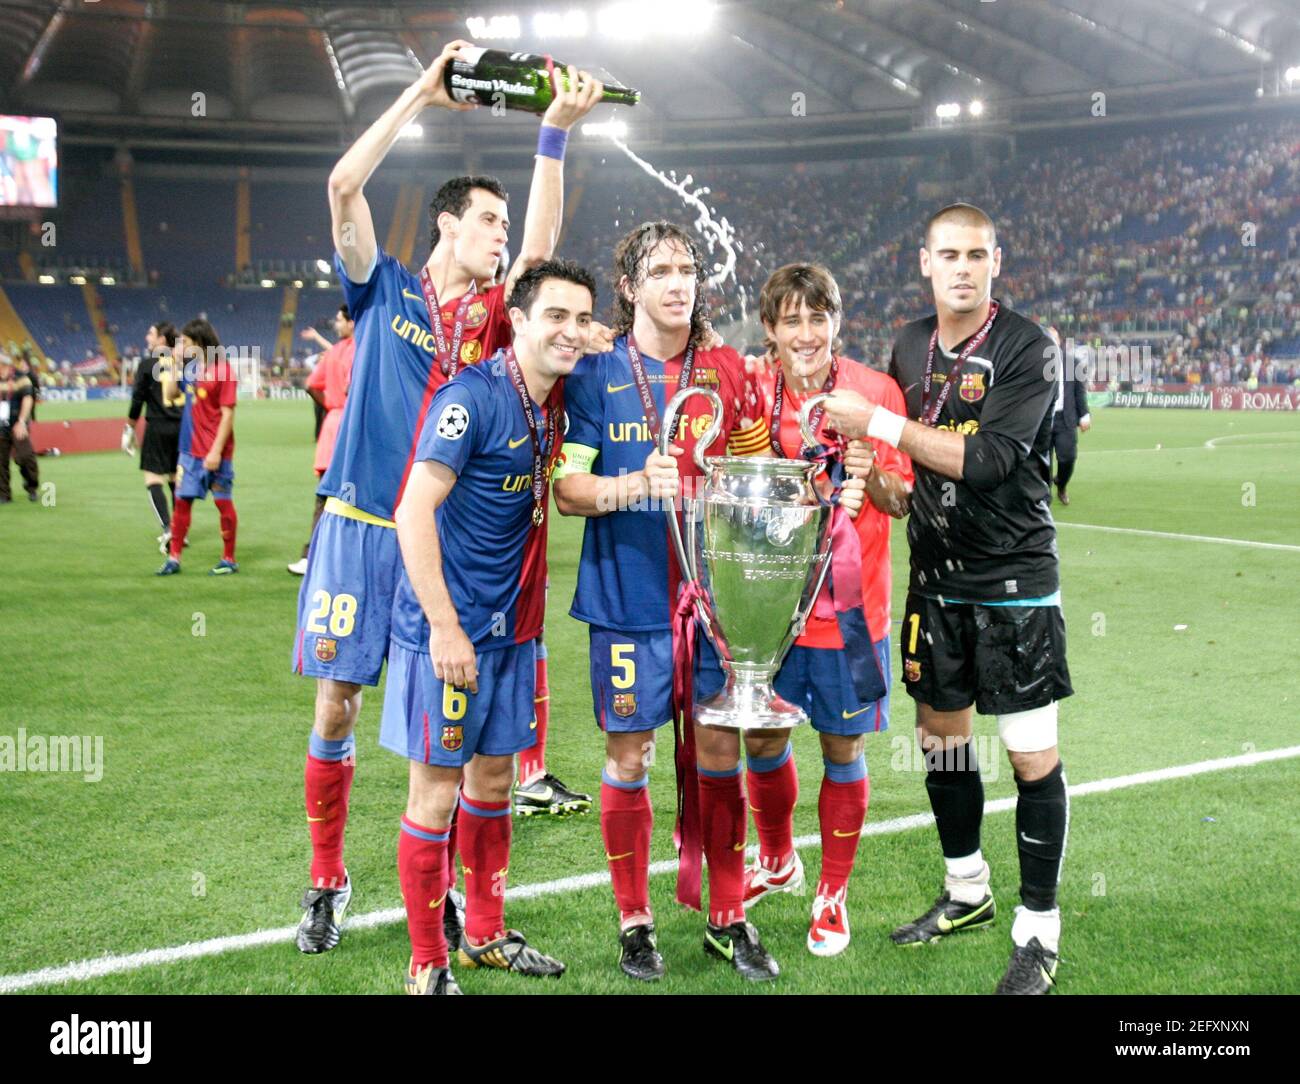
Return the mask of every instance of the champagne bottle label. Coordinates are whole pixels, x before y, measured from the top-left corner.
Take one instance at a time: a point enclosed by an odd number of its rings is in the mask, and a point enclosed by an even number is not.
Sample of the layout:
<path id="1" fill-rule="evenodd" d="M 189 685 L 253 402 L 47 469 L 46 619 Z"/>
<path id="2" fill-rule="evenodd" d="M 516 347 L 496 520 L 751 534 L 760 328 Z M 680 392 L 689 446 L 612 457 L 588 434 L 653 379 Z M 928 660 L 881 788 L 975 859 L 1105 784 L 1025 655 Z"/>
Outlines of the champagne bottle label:
<path id="1" fill-rule="evenodd" d="M 546 62 L 543 57 L 522 53 L 511 54 L 503 64 L 499 53 L 484 64 L 484 56 L 490 51 L 480 48 L 466 49 L 449 67 L 446 83 L 449 94 L 456 102 L 493 104 L 495 94 L 503 94 L 508 105 L 519 107 L 524 102 L 540 104 L 544 110 L 552 96 L 549 86 L 539 86 L 538 69 L 545 70 Z"/>
<path id="2" fill-rule="evenodd" d="M 444 84 L 449 95 L 455 102 L 491 105 L 503 104 L 508 108 L 543 113 L 555 97 L 550 58 L 541 55 L 471 47 L 466 49 L 444 69 Z M 636 104 L 640 97 L 640 92 L 613 84 L 605 86 L 602 100 L 615 104 Z M 554 62 L 554 77 L 567 89 L 565 64 Z"/>

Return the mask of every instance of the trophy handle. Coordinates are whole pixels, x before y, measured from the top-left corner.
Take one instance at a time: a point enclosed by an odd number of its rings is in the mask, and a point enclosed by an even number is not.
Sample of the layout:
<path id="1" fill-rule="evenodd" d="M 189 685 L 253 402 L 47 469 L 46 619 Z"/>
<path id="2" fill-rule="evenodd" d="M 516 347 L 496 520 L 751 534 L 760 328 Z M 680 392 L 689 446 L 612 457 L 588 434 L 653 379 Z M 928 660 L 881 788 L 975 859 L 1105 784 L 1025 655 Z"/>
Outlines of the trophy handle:
<path id="1" fill-rule="evenodd" d="M 695 395 L 705 396 L 709 399 L 713 408 L 712 422 L 703 437 L 696 441 L 694 460 L 701 472 L 708 473 L 703 453 L 711 446 L 721 429 L 723 418 L 723 406 L 720 396 L 712 389 L 696 386 L 690 386 L 677 392 L 666 406 L 656 449 L 660 455 L 668 455 L 676 429 L 677 418 L 686 400 Z M 681 575 L 684 580 L 699 580 L 683 541 L 674 502 L 670 502 L 666 508 L 675 551 Z"/>
<path id="2" fill-rule="evenodd" d="M 822 392 L 811 397 L 805 401 L 799 412 L 799 427 L 806 447 L 815 448 L 819 442 L 815 433 L 811 432 L 809 425 L 809 419 L 812 411 L 820 404 L 830 397 L 830 393 Z"/>

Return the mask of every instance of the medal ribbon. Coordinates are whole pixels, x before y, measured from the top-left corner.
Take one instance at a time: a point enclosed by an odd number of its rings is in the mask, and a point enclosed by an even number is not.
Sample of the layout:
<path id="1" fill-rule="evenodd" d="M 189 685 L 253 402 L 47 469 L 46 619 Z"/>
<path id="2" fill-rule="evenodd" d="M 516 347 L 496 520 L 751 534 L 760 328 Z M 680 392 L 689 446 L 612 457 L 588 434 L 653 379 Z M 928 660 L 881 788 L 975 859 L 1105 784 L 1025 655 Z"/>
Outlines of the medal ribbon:
<path id="1" fill-rule="evenodd" d="M 650 433 L 651 442 L 657 447 L 660 433 L 660 420 L 645 366 L 635 342 L 633 335 L 629 332 L 627 339 L 628 357 Z M 695 347 L 693 343 L 687 346 L 678 380 L 678 391 L 690 386 L 693 374 Z"/>
<path id="2" fill-rule="evenodd" d="M 776 375 L 773 398 L 773 404 L 769 428 L 769 434 L 772 448 L 778 458 L 786 458 L 780 443 L 779 427 L 783 409 L 784 391 L 784 370 L 779 368 Z M 832 356 L 829 373 L 821 391 L 827 393 L 833 390 L 838 376 L 838 357 Z M 823 405 L 819 404 L 812 412 L 809 419 L 809 429 L 816 434 L 824 413 Z M 811 449 L 803 444 L 800 455 L 805 458 Z"/>
<path id="3" fill-rule="evenodd" d="M 1001 308 L 997 300 L 991 300 L 988 319 L 978 332 L 969 340 L 958 356 L 948 377 L 934 402 L 930 404 L 930 395 L 933 378 L 933 369 L 938 343 L 939 332 L 937 326 L 930 339 L 923 380 L 921 421 L 928 426 L 934 426 L 951 392 L 953 383 L 958 379 L 961 370 L 968 358 L 984 343 Z"/>
<path id="4" fill-rule="evenodd" d="M 550 467 L 558 453 L 557 443 L 558 417 L 561 412 L 554 389 L 548 399 L 549 408 L 546 419 L 546 435 L 549 465 L 544 459 L 538 434 L 538 424 L 532 400 L 525 383 L 521 368 L 512 347 L 504 350 L 504 360 L 514 388 L 522 406 L 533 448 L 532 483 L 531 489 L 533 500 L 532 522 L 535 527 L 541 527 L 545 517 L 546 485 Z"/>
<path id="5" fill-rule="evenodd" d="M 420 282 L 436 347 L 435 358 L 443 374 L 453 379 L 461 366 L 460 351 L 464 333 L 465 320 L 469 307 L 477 293 L 476 283 L 472 281 L 469 289 L 462 298 L 455 312 L 452 339 L 449 345 L 447 340 L 438 298 L 427 265 L 421 269 Z"/>

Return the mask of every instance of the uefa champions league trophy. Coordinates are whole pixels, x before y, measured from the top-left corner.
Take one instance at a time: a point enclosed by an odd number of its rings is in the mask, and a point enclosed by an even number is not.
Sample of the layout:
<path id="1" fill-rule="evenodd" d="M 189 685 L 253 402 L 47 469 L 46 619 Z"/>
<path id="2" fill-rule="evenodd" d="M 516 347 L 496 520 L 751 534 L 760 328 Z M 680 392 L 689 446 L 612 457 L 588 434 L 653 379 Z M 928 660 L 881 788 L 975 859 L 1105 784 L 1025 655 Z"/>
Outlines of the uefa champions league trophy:
<path id="1" fill-rule="evenodd" d="M 672 503 L 665 509 L 683 582 L 696 581 L 702 593 L 696 609 L 727 677 L 724 691 L 697 707 L 696 718 L 700 724 L 746 730 L 788 728 L 807 721 L 805 712 L 776 695 L 771 684 L 792 643 L 801 631 L 830 566 L 830 508 L 819 499 L 813 481 L 822 466 L 818 462 L 764 457 L 704 456 L 722 427 L 723 405 L 715 390 L 692 386 L 679 391 L 667 405 L 659 440 L 659 454 L 668 454 L 680 410 L 690 396 L 705 396 L 712 403 L 713 419 L 706 433 L 696 441 L 694 460 L 704 475 L 704 492 L 682 500 L 687 536 L 684 540 Z M 818 443 L 808 428 L 809 414 L 827 395 L 811 396 L 800 412 L 800 429 L 809 447 Z"/>

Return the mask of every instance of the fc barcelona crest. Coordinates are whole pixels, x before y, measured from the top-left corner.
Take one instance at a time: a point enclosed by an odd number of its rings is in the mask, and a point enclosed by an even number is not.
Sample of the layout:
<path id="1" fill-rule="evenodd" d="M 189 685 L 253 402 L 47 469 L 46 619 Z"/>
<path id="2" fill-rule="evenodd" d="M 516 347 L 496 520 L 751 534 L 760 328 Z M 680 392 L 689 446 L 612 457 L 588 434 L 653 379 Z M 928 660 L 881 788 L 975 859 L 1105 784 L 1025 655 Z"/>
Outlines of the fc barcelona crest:
<path id="1" fill-rule="evenodd" d="M 463 743 L 463 725 L 443 725 L 441 732 L 441 745 L 445 750 L 454 752 L 460 749 Z"/>
<path id="2" fill-rule="evenodd" d="M 470 306 L 465 317 L 465 325 L 469 328 L 475 328 L 483 324 L 487 317 L 487 307 L 483 301 L 474 301 Z"/>
<path id="3" fill-rule="evenodd" d="M 614 693 L 612 704 L 614 713 L 620 717 L 631 717 L 637 710 L 636 697 L 634 693 Z"/>
<path id="4" fill-rule="evenodd" d="M 976 402 L 983 398 L 985 391 L 984 376 L 983 372 L 962 373 L 959 395 L 962 400 L 968 402 Z"/>
<path id="5" fill-rule="evenodd" d="M 315 641 L 315 656 L 318 661 L 326 663 L 333 661 L 337 654 L 337 640 L 319 637 Z"/>

